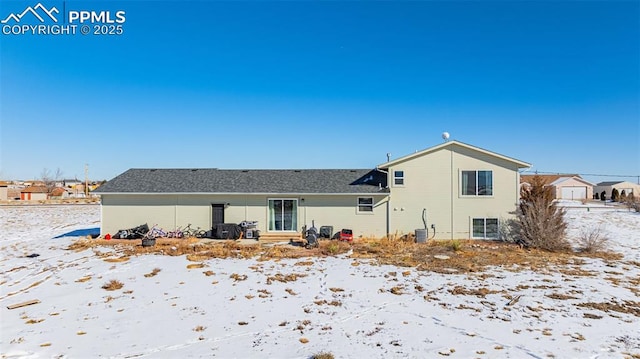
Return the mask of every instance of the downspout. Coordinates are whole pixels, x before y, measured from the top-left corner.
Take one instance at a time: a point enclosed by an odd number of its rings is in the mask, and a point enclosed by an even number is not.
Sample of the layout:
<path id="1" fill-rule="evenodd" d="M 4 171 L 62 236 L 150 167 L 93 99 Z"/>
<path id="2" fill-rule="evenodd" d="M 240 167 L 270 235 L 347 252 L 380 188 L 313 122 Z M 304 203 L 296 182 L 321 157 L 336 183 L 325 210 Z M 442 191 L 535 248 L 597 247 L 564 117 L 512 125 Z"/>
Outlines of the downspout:
<path id="1" fill-rule="evenodd" d="M 174 225 L 172 230 L 175 230 L 177 227 L 177 211 L 178 203 L 178 195 L 175 195 L 174 215 Z"/>
<path id="2" fill-rule="evenodd" d="M 386 206 L 386 230 L 387 238 L 389 237 L 390 231 L 390 197 L 391 196 L 387 197 Z"/>
<path id="3" fill-rule="evenodd" d="M 451 178 L 451 192 L 450 190 L 451 197 L 450 210 L 451 214 L 450 221 L 450 226 L 451 238 L 453 241 L 454 237 L 454 192 L 455 188 L 454 179 L 454 167 L 453 152 L 454 154 L 453 148 L 451 148 L 450 153 Z"/>

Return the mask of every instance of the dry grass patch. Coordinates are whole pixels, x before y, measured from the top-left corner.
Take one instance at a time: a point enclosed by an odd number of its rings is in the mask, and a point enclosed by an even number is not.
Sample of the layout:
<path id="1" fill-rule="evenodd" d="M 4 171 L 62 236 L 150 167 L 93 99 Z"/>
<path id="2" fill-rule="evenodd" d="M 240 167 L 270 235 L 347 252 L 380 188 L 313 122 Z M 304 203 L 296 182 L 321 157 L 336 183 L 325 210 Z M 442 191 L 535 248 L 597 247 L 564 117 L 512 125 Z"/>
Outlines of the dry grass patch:
<path id="1" fill-rule="evenodd" d="M 196 264 L 191 264 L 187 265 L 187 269 L 195 269 L 204 268 L 205 266 L 205 264 L 203 263 L 194 263 Z"/>
<path id="2" fill-rule="evenodd" d="M 611 302 L 602 302 L 598 303 L 594 302 L 590 302 L 577 304 L 575 305 L 582 308 L 587 308 L 594 309 L 606 312 L 614 312 L 630 314 L 640 318 L 640 302 L 626 300 L 619 303 L 614 300 L 609 301 Z M 587 313 L 585 313 L 586 318 Z"/>
<path id="3" fill-rule="evenodd" d="M 578 299 L 577 297 L 565 294 L 557 293 L 553 293 L 549 294 L 546 294 L 545 296 L 552 299 L 564 300 L 577 299 Z"/>
<path id="4" fill-rule="evenodd" d="M 247 279 L 249 277 L 246 275 L 242 274 L 242 275 L 235 273 L 234 273 L 230 275 L 230 278 L 237 282 L 239 281 L 243 281 Z"/>
<path id="5" fill-rule="evenodd" d="M 321 352 L 311 356 L 311 359 L 334 359 L 334 355 L 329 352 Z"/>
<path id="6" fill-rule="evenodd" d="M 102 289 L 104 289 L 108 291 L 112 291 L 120 289 L 125 285 L 123 283 L 117 280 L 110 280 L 109 282 L 105 283 L 102 287 Z"/>
<path id="7" fill-rule="evenodd" d="M 25 321 L 25 324 L 36 324 L 41 322 L 45 320 L 43 319 L 29 319 Z"/>
<path id="8" fill-rule="evenodd" d="M 583 265 L 576 259 L 585 258 L 597 258 L 614 263 L 621 260 L 622 254 L 607 251 L 585 252 L 552 252 L 536 249 L 524 249 L 513 243 L 489 241 L 464 240 L 446 241 L 431 240 L 426 243 L 416 243 L 411 235 L 393 239 L 383 238 L 360 238 L 351 243 L 335 241 L 320 241 L 319 248 L 307 249 L 302 247 L 289 245 L 263 246 L 259 243 L 246 245 L 236 241 L 221 241 L 206 243 L 199 243 L 197 238 L 183 239 L 158 238 L 154 247 L 142 247 L 137 240 L 95 240 L 80 239 L 72 244 L 68 249 L 79 250 L 101 247 L 111 247 L 120 257 L 114 258 L 114 252 L 100 253 L 94 249 L 97 256 L 103 257 L 110 261 L 123 261 L 134 255 L 149 254 L 177 256 L 185 254 L 188 261 L 201 262 L 211 258 L 255 258 L 261 261 L 289 258 L 291 259 L 306 258 L 295 263 L 296 266 L 313 266 L 314 262 L 308 258 L 342 254 L 352 251 L 350 256 L 356 264 L 359 259 L 373 259 L 379 264 L 385 264 L 403 267 L 413 267 L 418 270 L 442 273 L 482 273 L 489 267 L 498 266 L 511 271 L 530 270 L 538 272 L 548 270 L 556 271 L 560 268 L 565 269 L 565 275 L 585 276 L 594 275 L 587 271 L 581 271 L 578 266 Z M 624 262 L 629 265 L 640 266 L 640 263 Z"/>
<path id="9" fill-rule="evenodd" d="M 466 288 L 462 286 L 456 286 L 452 289 L 447 290 L 452 294 L 457 295 L 472 295 L 483 298 L 490 294 L 501 293 L 502 291 L 491 290 L 485 287 L 477 288 Z"/>
<path id="10" fill-rule="evenodd" d="M 76 282 L 83 283 L 81 282 L 86 282 L 90 280 L 91 280 L 92 277 L 90 276 L 87 276 L 80 278 L 74 281 Z"/>
<path id="11" fill-rule="evenodd" d="M 284 283 L 297 281 L 298 278 L 305 277 L 308 275 L 306 274 L 298 274 L 294 273 L 285 275 L 278 273 L 276 275 L 270 276 L 267 277 L 266 284 L 272 284 L 274 280 L 280 282 Z"/>
<path id="12" fill-rule="evenodd" d="M 310 266 L 314 264 L 314 262 L 312 261 L 300 261 L 293 264 L 296 266 Z"/>
<path id="13" fill-rule="evenodd" d="M 156 276 L 161 270 L 160 268 L 154 268 L 150 273 L 144 274 L 145 278 L 146 276 L 147 278 Z"/>
<path id="14" fill-rule="evenodd" d="M 404 294 L 404 287 L 402 286 L 395 286 L 390 289 L 389 288 L 389 292 L 396 295 L 400 295 Z"/>
<path id="15" fill-rule="evenodd" d="M 205 330 L 207 328 L 205 327 L 200 325 L 196 327 L 192 330 L 196 332 L 201 332 Z"/>

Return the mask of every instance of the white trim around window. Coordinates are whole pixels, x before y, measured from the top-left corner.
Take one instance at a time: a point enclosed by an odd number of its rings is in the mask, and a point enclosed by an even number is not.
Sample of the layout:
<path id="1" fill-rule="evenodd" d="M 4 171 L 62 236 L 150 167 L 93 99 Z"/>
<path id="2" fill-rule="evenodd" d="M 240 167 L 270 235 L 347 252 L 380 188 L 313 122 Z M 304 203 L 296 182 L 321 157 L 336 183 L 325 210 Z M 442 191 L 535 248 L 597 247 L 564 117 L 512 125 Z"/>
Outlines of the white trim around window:
<path id="1" fill-rule="evenodd" d="M 493 170 L 459 170 L 459 195 L 465 197 L 490 197 L 494 195 L 493 176 Z"/>
<path id="2" fill-rule="evenodd" d="M 394 187 L 403 187 L 405 184 L 405 180 L 404 171 L 402 170 L 394 170 L 393 173 L 393 183 Z"/>
<path id="3" fill-rule="evenodd" d="M 357 203 L 356 212 L 359 214 L 373 214 L 374 202 L 374 198 L 372 197 L 358 197 L 357 199 Z"/>
<path id="4" fill-rule="evenodd" d="M 498 218 L 471 218 L 471 237 L 474 239 L 489 239 L 494 240 L 499 238 L 499 222 Z"/>
<path id="5" fill-rule="evenodd" d="M 267 232 L 296 232 L 298 229 L 298 198 L 267 198 Z"/>

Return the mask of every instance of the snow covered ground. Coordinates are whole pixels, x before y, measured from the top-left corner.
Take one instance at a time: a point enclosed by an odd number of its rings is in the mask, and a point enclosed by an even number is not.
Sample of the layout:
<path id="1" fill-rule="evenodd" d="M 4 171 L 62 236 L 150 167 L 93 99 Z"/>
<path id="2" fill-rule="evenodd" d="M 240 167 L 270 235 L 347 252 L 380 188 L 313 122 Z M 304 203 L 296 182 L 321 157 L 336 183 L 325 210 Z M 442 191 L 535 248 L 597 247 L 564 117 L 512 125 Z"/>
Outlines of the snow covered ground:
<path id="1" fill-rule="evenodd" d="M 618 358 L 640 354 L 640 215 L 626 210 L 577 208 L 568 210 L 569 235 L 575 238 L 583 228 L 598 226 L 610 239 L 612 249 L 625 255 L 619 260 L 580 258 L 571 266 L 536 272 L 493 268 L 483 273 L 442 274 L 377 264 L 369 259 L 355 259 L 346 255 L 271 261 L 228 259 L 204 260 L 199 267 L 182 256 L 141 255 L 124 262 L 108 262 L 90 250 L 78 252 L 64 249 L 77 238 L 51 238 L 72 230 L 99 226 L 99 207 L 94 205 L 0 206 L 0 358 L 69 357 L 167 358 L 208 357 L 233 358 L 309 358 L 324 351 L 338 358 Z M 109 292 L 101 287 L 111 279 L 123 283 L 123 288 Z M 39 303 L 10 310 L 6 306 L 38 298 Z"/>

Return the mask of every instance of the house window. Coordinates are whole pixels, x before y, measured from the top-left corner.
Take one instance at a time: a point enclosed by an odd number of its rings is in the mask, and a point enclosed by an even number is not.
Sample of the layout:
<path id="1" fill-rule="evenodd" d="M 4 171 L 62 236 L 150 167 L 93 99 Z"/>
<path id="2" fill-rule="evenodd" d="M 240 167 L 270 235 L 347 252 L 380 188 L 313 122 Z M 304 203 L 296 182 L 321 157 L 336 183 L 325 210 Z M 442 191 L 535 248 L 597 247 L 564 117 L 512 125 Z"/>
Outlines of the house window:
<path id="1" fill-rule="evenodd" d="M 297 199 L 268 199 L 268 231 L 297 231 Z"/>
<path id="2" fill-rule="evenodd" d="M 461 182 L 461 189 L 462 195 L 467 196 L 489 196 L 493 195 L 492 171 L 462 171 Z"/>
<path id="3" fill-rule="evenodd" d="M 394 171 L 394 185 L 399 186 L 403 186 L 404 184 L 404 171 Z"/>
<path id="4" fill-rule="evenodd" d="M 498 239 L 498 218 L 474 218 L 472 225 L 472 238 L 479 239 Z"/>
<path id="5" fill-rule="evenodd" d="M 373 197 L 358 197 L 358 212 L 361 213 L 372 213 L 373 211 L 373 206 L 374 204 Z"/>

